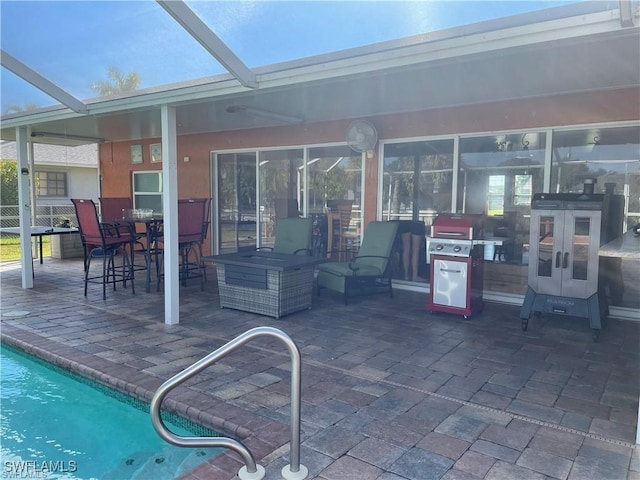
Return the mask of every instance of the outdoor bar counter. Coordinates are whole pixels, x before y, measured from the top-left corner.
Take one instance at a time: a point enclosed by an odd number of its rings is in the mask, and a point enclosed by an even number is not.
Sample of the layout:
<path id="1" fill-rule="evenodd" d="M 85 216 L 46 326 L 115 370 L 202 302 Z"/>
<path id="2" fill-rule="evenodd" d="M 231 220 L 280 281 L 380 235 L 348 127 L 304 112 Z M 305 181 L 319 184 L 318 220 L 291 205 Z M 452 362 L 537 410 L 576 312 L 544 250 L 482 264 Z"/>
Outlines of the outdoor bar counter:
<path id="1" fill-rule="evenodd" d="M 317 264 L 324 262 L 325 258 L 301 255 L 281 254 L 266 251 L 250 251 L 206 257 L 204 260 L 215 263 L 217 272 L 220 302 L 220 307 L 242 310 L 278 318 L 291 313 L 311 307 L 313 292 L 314 268 Z"/>
<path id="2" fill-rule="evenodd" d="M 631 259 L 636 260 L 640 259 L 640 236 L 636 236 L 632 230 L 629 230 L 621 236 L 599 248 L 599 255 L 602 257 L 611 257 L 625 259 Z M 640 446 L 640 422 L 638 422 L 636 428 L 636 444 Z M 640 398 L 639 396 L 638 405 L 638 418 L 640 418 Z"/>
<path id="3" fill-rule="evenodd" d="M 636 236 L 632 230 L 629 230 L 621 236 L 599 248 L 599 256 L 606 257 L 624 258 L 631 259 L 640 259 L 640 236 Z"/>

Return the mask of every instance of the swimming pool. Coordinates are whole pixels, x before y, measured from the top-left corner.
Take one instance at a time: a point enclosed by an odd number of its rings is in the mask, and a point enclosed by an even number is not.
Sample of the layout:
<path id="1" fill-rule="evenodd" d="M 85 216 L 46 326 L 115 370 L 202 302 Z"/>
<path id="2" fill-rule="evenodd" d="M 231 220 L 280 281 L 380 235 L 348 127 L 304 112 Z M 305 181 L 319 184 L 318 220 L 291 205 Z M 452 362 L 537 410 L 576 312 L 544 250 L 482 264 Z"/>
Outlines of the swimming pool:
<path id="1" fill-rule="evenodd" d="M 166 444 L 156 433 L 142 403 L 101 386 L 77 379 L 3 346 L 0 352 L 1 405 L 0 416 L 0 456 L 2 460 L 0 478 L 31 478 L 65 480 L 170 480 L 190 470 L 213 455 L 220 453 L 221 449 L 185 449 Z M 180 427 L 169 419 L 168 423 L 174 432 L 185 435 L 212 434 L 196 426 L 175 418 L 175 422 L 180 421 Z"/>

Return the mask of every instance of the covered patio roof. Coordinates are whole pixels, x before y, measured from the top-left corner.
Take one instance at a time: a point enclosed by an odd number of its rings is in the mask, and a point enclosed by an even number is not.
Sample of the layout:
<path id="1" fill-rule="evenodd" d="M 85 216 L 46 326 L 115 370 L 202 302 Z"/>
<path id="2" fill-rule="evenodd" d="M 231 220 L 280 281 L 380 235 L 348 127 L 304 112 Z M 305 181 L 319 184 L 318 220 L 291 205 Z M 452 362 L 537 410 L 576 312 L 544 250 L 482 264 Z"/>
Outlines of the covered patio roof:
<path id="1" fill-rule="evenodd" d="M 135 140 L 161 136 L 160 105 L 168 105 L 176 108 L 177 135 L 234 130 L 300 123 L 304 124 L 463 105 L 640 86 L 640 31 L 629 0 L 616 2 L 584 2 L 479 23 L 250 69 L 246 66 L 184 2 L 159 2 L 229 73 L 135 91 L 130 94 L 84 100 L 77 99 L 15 58 L 3 52 L 2 65 L 61 101 L 60 105 L 6 115 L 2 118 L 1 139 L 16 140 L 15 127 L 27 125 L 33 142 L 77 144 L 82 142 Z"/>
<path id="2" fill-rule="evenodd" d="M 21 58 L 2 53 L 2 67 L 10 70 L 63 103 L 3 116 L 0 135 L 3 140 L 17 140 L 20 168 L 27 171 L 27 142 L 75 145 L 86 143 L 111 142 L 162 137 L 163 156 L 166 262 L 172 268 L 177 263 L 177 137 L 181 135 L 302 124 L 310 128 L 314 123 L 441 108 L 576 93 L 640 87 L 640 32 L 634 1 L 622 0 L 615 2 L 583 2 L 501 18 L 249 69 L 194 11 L 202 5 L 193 2 L 193 10 L 185 2 L 158 2 L 179 25 L 227 69 L 228 73 L 144 89 L 127 94 L 81 100 L 28 66 Z M 177 272 L 168 270 L 165 283 L 167 324 L 179 322 Z M 28 251 L 29 208 L 21 209 L 23 251 Z M 23 259 L 23 286 L 32 286 L 30 259 Z M 28 183 L 26 175 L 21 176 L 21 205 L 28 205 Z"/>

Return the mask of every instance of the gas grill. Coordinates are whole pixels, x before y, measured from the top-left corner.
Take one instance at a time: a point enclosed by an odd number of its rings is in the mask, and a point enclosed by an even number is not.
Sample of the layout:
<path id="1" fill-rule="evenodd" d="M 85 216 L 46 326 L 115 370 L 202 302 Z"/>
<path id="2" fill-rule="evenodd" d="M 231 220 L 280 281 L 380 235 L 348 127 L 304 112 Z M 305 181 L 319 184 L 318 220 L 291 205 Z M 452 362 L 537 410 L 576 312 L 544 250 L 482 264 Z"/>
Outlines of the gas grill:
<path id="1" fill-rule="evenodd" d="M 483 238 L 483 219 L 482 215 L 462 214 L 441 214 L 435 220 L 431 228 L 431 237 L 428 243 L 428 252 L 430 263 L 430 288 L 429 297 L 426 307 L 429 311 L 436 311 L 463 315 L 466 319 L 483 308 L 482 294 L 483 288 L 483 246 L 474 244 L 474 240 Z"/>

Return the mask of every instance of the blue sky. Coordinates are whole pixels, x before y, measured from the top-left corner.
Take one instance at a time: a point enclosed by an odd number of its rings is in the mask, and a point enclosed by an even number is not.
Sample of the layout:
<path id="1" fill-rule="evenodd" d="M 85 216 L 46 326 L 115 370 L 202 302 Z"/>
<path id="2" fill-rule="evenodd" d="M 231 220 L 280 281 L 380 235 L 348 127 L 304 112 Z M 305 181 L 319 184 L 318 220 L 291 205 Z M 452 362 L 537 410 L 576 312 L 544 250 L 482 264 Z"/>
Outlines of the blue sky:
<path id="1" fill-rule="evenodd" d="M 141 88 L 150 87 L 223 73 L 224 69 L 199 45 L 154 1 L 66 1 L 23 1 L 1 0 L 0 5 L 0 42 L 4 50 L 76 97 L 86 99 L 96 96 L 91 87 L 92 82 L 106 79 L 107 67 L 114 66 L 124 73 L 135 71 L 141 76 Z M 190 6 L 234 52 L 247 66 L 254 67 L 413 35 L 566 4 L 573 1 L 420 1 L 221 1 L 188 1 Z M 2 67 L 0 112 L 10 105 L 26 106 L 31 103 L 42 106 L 58 103 Z"/>

